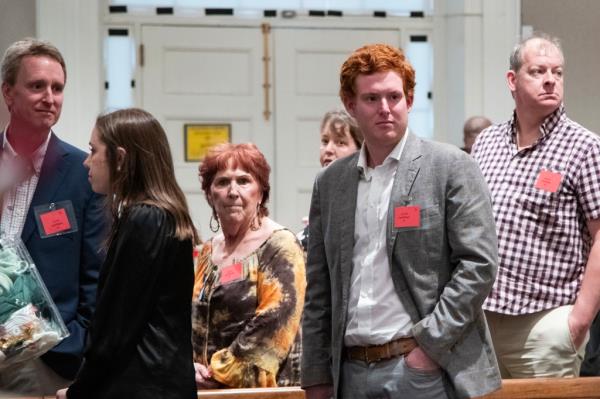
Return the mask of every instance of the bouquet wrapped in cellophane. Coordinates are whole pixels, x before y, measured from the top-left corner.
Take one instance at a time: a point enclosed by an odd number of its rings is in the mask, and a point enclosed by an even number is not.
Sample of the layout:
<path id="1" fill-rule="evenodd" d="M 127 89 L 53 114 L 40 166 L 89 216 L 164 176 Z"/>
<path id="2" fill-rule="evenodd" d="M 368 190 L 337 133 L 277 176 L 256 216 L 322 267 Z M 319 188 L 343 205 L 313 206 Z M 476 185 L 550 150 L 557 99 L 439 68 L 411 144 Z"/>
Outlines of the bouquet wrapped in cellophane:
<path id="1" fill-rule="evenodd" d="M 26 248 L 20 239 L 16 240 L 0 237 L 0 370 L 12 365 L 40 356 L 56 345 L 63 339 L 68 336 L 68 331 L 45 285 Z"/>

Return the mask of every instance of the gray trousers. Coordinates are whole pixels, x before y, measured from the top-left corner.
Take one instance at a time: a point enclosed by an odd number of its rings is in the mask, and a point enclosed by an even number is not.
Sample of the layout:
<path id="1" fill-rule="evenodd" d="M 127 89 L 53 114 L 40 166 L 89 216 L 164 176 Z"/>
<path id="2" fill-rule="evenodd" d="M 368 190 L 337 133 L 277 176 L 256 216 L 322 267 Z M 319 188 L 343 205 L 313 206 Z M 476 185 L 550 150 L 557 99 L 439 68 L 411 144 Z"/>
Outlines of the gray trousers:
<path id="1" fill-rule="evenodd" d="M 425 372 L 407 367 L 403 356 L 369 364 L 356 360 L 344 360 L 342 364 L 342 374 L 340 390 L 342 399 L 447 399 L 441 371 Z"/>

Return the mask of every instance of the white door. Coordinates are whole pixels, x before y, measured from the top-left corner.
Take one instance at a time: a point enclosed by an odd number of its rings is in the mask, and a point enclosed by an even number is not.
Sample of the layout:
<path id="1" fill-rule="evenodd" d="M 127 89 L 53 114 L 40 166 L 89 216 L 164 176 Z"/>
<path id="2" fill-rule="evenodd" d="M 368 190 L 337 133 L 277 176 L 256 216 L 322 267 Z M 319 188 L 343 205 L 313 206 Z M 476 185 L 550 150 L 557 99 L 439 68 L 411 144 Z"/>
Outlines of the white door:
<path id="1" fill-rule="evenodd" d="M 210 209 L 201 190 L 198 174 L 198 162 L 186 162 L 184 154 L 184 125 L 192 123 L 207 124 L 231 124 L 231 141 L 235 143 L 254 142 L 265 155 L 270 165 L 274 165 L 273 148 L 273 123 L 265 121 L 263 114 L 264 108 L 263 75 L 263 36 L 260 28 L 229 27 L 142 26 L 142 41 L 144 48 L 144 65 L 142 69 L 142 107 L 157 117 L 166 130 L 173 154 L 177 179 L 186 195 L 194 221 L 199 229 L 203 240 L 213 236 L 209 229 Z"/>
<path id="2" fill-rule="evenodd" d="M 300 230 L 302 218 L 308 215 L 313 182 L 319 168 L 319 134 L 320 122 L 324 114 L 330 110 L 343 107 L 338 95 L 340 67 L 352 51 L 365 44 L 380 42 L 400 46 L 400 30 L 352 29 L 289 29 L 283 28 L 275 30 L 275 87 L 276 111 L 275 162 L 277 166 L 275 170 L 276 213 L 279 222 L 296 230 Z"/>
<path id="3" fill-rule="evenodd" d="M 319 169 L 319 124 L 324 112 L 342 106 L 338 96 L 340 65 L 353 50 L 367 43 L 383 42 L 400 46 L 400 31 L 393 29 L 332 29 L 272 28 L 268 43 L 272 59 L 269 75 L 273 86 L 270 93 L 274 98 L 270 105 L 273 113 L 268 122 L 264 118 L 264 96 L 263 35 L 260 27 L 196 27 L 143 25 L 142 30 L 142 41 L 145 51 L 142 72 L 142 106 L 157 117 L 166 129 L 174 157 L 177 179 L 185 192 L 195 221 L 204 239 L 212 236 L 208 224 L 211 213 L 200 187 L 197 162 L 184 162 L 184 123 L 229 123 L 232 127 L 232 143 L 253 141 L 265 155 L 272 169 L 270 210 L 273 219 L 295 231 L 301 230 L 302 218 L 308 214 L 313 180 Z"/>

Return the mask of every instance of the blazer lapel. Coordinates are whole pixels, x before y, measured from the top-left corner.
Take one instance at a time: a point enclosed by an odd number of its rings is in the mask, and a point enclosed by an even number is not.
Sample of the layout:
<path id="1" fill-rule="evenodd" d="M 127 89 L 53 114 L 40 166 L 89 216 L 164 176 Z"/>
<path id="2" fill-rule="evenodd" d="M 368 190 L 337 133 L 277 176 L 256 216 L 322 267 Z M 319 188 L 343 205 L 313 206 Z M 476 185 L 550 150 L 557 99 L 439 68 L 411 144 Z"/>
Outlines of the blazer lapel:
<path id="1" fill-rule="evenodd" d="M 387 247 L 388 257 L 391 262 L 392 256 L 392 251 L 395 245 L 396 235 L 393 230 L 394 220 L 394 208 L 399 204 L 409 205 L 410 201 L 410 194 L 415 180 L 418 174 L 422 157 L 420 142 L 418 138 L 411 133 L 409 133 L 406 139 L 406 143 L 400 158 L 396 172 L 391 194 L 388 212 L 387 232 L 386 233 L 388 246 Z"/>
<path id="2" fill-rule="evenodd" d="M 40 173 L 39 179 L 26 219 L 22 234 L 23 243 L 27 241 L 35 229 L 36 225 L 33 209 L 36 206 L 50 203 L 66 174 L 68 169 L 68 163 L 64 157 L 68 154 L 63 148 L 59 139 L 51 132 L 51 137 L 49 142 Z"/>
<path id="3" fill-rule="evenodd" d="M 336 198 L 331 198 L 332 201 L 339 210 L 337 213 L 340 217 L 337 221 L 340 231 L 339 241 L 340 243 L 340 269 L 342 281 L 344 304 L 347 304 L 349 293 L 353 264 L 352 260 L 354 243 L 355 219 L 355 215 L 357 203 L 357 192 L 359 180 L 359 172 L 356 166 L 358 158 L 358 151 L 348 163 L 348 167 L 344 169 L 339 179 L 335 192 Z"/>

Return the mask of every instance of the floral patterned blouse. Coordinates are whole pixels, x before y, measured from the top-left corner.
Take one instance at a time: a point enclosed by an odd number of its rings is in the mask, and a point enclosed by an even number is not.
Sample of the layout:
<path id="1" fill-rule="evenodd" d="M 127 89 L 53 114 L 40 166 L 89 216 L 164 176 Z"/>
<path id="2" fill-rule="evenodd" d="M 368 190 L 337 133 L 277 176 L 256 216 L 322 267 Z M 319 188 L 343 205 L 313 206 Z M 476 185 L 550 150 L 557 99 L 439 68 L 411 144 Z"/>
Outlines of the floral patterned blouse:
<path id="1" fill-rule="evenodd" d="M 217 266 L 211 262 L 212 241 L 206 242 L 199 255 L 194 287 L 192 319 L 193 333 L 194 361 L 211 367 L 214 379 L 228 387 L 270 387 L 286 385 L 299 385 L 299 330 L 304 301 L 306 283 L 304 258 L 302 249 L 294 234 L 286 229 L 275 230 L 259 248 L 245 258 L 230 265 Z"/>

